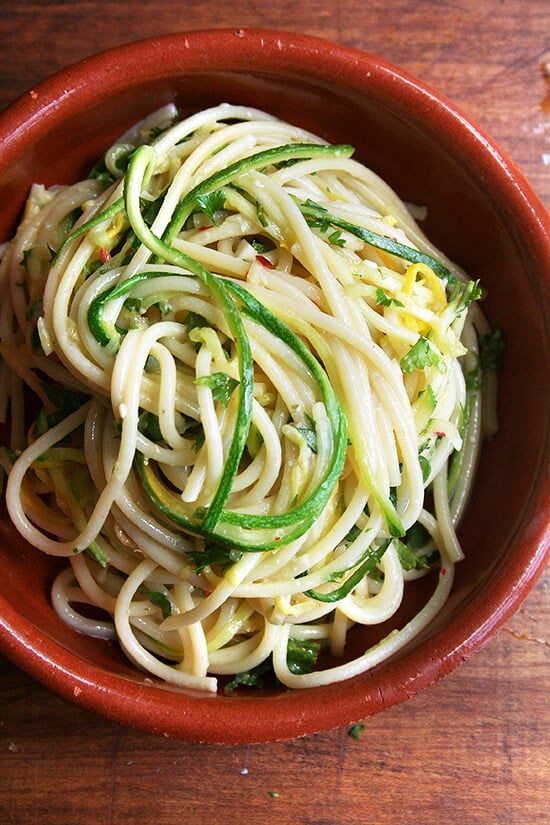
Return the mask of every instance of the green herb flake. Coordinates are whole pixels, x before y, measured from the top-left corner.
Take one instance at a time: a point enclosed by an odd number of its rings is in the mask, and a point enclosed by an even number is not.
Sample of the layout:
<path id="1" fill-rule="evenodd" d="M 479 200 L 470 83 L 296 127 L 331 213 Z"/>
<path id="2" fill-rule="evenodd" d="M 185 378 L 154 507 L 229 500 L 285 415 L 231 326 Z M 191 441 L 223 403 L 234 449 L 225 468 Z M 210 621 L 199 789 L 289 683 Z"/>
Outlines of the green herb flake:
<path id="1" fill-rule="evenodd" d="M 78 219 L 82 216 L 83 212 L 81 207 L 76 207 L 66 216 L 62 224 L 63 228 L 63 234 L 66 235 L 70 234 L 76 223 Z"/>
<path id="2" fill-rule="evenodd" d="M 266 660 L 250 670 L 235 674 L 230 682 L 224 688 L 224 693 L 231 693 L 241 686 L 261 689 L 268 683 L 273 681 L 274 676 L 271 656 Z"/>
<path id="3" fill-rule="evenodd" d="M 205 440 L 205 436 L 203 427 L 200 422 L 196 422 L 190 426 L 186 427 L 184 435 L 189 436 L 193 438 L 193 449 L 197 452 L 201 449 L 204 444 Z"/>
<path id="4" fill-rule="evenodd" d="M 214 401 L 219 401 L 225 409 L 228 405 L 232 394 L 239 384 L 239 381 L 225 373 L 221 372 L 216 372 L 209 375 L 200 377 L 195 380 L 195 384 L 206 386 L 211 390 Z"/>
<path id="5" fill-rule="evenodd" d="M 355 740 L 359 740 L 361 734 L 365 729 L 365 725 L 362 723 L 356 723 L 350 727 L 348 731 L 348 735 Z"/>
<path id="6" fill-rule="evenodd" d="M 452 304 L 456 315 L 458 316 L 474 301 L 479 300 L 482 296 L 483 292 L 478 280 L 473 281 L 469 281 L 464 284 L 459 282 L 455 284 L 449 298 L 449 304 Z"/>
<path id="7" fill-rule="evenodd" d="M 320 642 L 300 640 L 289 638 L 287 652 L 287 665 L 292 674 L 302 674 L 311 672 L 317 660 L 320 649 Z"/>
<path id="8" fill-rule="evenodd" d="M 89 400 L 89 396 L 78 391 L 67 390 L 62 387 L 52 384 L 43 383 L 42 386 L 48 397 L 57 409 L 52 413 L 47 415 L 44 409 L 38 415 L 36 425 L 41 434 L 62 421 L 78 409 Z"/>
<path id="9" fill-rule="evenodd" d="M 88 262 L 89 263 L 85 264 L 82 270 L 83 274 L 87 277 L 92 274 L 101 267 L 103 262 L 99 258 Z"/>
<path id="10" fill-rule="evenodd" d="M 389 307 L 393 305 L 403 307 L 404 305 L 402 302 L 395 298 L 389 297 L 382 288 L 378 287 L 376 290 L 376 303 L 381 306 Z"/>
<path id="11" fill-rule="evenodd" d="M 328 240 L 331 245 L 337 246 L 341 248 L 344 248 L 346 244 L 345 240 L 342 236 L 341 230 L 335 230 L 328 236 Z"/>
<path id="12" fill-rule="evenodd" d="M 198 195 L 196 200 L 198 205 L 208 216 L 212 222 L 216 225 L 220 223 L 219 214 L 224 208 L 225 200 L 225 194 L 223 189 L 213 191 Z"/>
<path id="13" fill-rule="evenodd" d="M 161 442 L 163 439 L 158 417 L 155 414 L 145 411 L 140 414 L 138 421 L 138 429 L 144 436 L 154 442 Z"/>
<path id="14" fill-rule="evenodd" d="M 290 671 L 295 674 L 302 674 L 311 672 L 316 662 L 320 649 L 320 642 L 298 640 L 289 638 L 287 648 L 287 663 Z M 280 684 L 274 674 L 272 658 L 270 655 L 267 659 L 251 670 L 235 674 L 232 679 L 225 687 L 224 692 L 231 693 L 241 686 L 257 688 L 262 688 L 268 684 Z"/>
<path id="15" fill-rule="evenodd" d="M 187 333 L 196 328 L 200 328 L 211 327 L 211 325 L 204 316 L 200 314 L 193 311 L 189 311 L 186 316 L 184 322 L 184 326 Z"/>
<path id="16" fill-rule="evenodd" d="M 190 551 L 185 552 L 188 558 L 196 567 L 195 573 L 199 574 L 208 567 L 217 566 L 221 568 L 222 574 L 233 564 L 242 558 L 242 551 L 215 544 L 210 544 L 204 550 Z"/>
<path id="17" fill-rule="evenodd" d="M 146 591 L 142 593 L 153 605 L 161 609 L 163 619 L 167 619 L 171 615 L 172 607 L 170 600 L 165 594 L 159 591 Z"/>
<path id="18" fill-rule="evenodd" d="M 430 475 L 431 471 L 431 465 L 427 458 L 423 455 L 419 455 L 419 463 L 421 468 L 422 474 L 423 482 L 426 483 Z"/>
<path id="19" fill-rule="evenodd" d="M 317 439 L 316 430 L 305 427 L 296 426 L 295 429 L 300 434 L 307 444 L 313 453 L 317 454 L 318 450 L 317 445 Z"/>
<path id="20" fill-rule="evenodd" d="M 445 365 L 441 356 L 432 346 L 426 337 L 420 336 L 416 342 L 406 355 L 401 359 L 400 364 L 403 372 L 410 373 L 415 369 L 423 369 L 426 367 L 434 367 L 441 372 L 445 372 Z"/>
<path id="21" fill-rule="evenodd" d="M 152 226 L 157 216 L 164 201 L 163 194 L 153 201 L 150 201 L 140 198 L 140 204 L 143 215 L 143 218 L 148 227 Z"/>
<path id="22" fill-rule="evenodd" d="M 252 421 L 249 430 L 246 443 L 246 447 L 251 457 L 255 458 L 264 442 L 263 436 L 257 426 Z"/>
<path id="23" fill-rule="evenodd" d="M 407 546 L 412 549 L 418 549 L 426 545 L 430 539 L 430 535 L 424 526 L 419 522 L 415 522 L 409 529 L 406 534 L 407 540 Z"/>
<path id="24" fill-rule="evenodd" d="M 401 566 L 405 571 L 425 569 L 429 566 L 425 556 L 417 556 L 412 549 L 401 541 L 394 540 L 394 543 Z"/>

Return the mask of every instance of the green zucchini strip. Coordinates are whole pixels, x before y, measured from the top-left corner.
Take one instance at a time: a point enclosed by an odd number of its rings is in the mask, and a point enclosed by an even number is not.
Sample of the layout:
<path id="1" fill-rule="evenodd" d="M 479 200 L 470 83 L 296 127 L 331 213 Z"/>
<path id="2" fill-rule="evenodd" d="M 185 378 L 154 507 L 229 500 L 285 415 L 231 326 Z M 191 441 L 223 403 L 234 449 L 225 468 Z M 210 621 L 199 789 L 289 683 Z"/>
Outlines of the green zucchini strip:
<path id="1" fill-rule="evenodd" d="M 395 505 L 390 498 L 382 489 L 377 481 L 367 454 L 363 451 L 359 454 L 355 447 L 360 470 L 360 474 L 367 488 L 372 494 L 379 506 L 388 526 L 391 535 L 395 537 L 404 535 L 405 531 Z M 322 361 L 328 362 L 328 348 L 322 336 L 309 324 L 307 328 L 304 323 L 304 337 L 308 338 L 313 348 L 320 356 Z M 348 426 L 352 445 L 354 441 L 353 422 L 349 422 Z"/>
<path id="2" fill-rule="evenodd" d="M 127 215 L 136 237 L 154 253 L 198 278 L 208 287 L 219 305 L 235 344 L 239 369 L 239 398 L 235 431 L 218 488 L 203 520 L 204 529 L 213 530 L 223 509 L 232 486 L 246 442 L 251 418 L 253 394 L 253 363 L 248 338 L 236 307 L 222 280 L 214 276 L 198 261 L 168 245 L 154 235 L 144 221 L 140 208 L 140 196 L 144 178 L 150 171 L 155 154 L 151 147 L 145 145 L 138 148 L 132 158 L 125 178 L 124 199 Z"/>
<path id="3" fill-rule="evenodd" d="M 347 447 L 347 429 L 345 419 L 337 399 L 322 369 L 294 333 L 240 287 L 214 275 L 196 260 L 172 247 L 167 240 L 170 234 L 161 239 L 154 235 L 144 221 L 140 208 L 140 195 L 144 181 L 153 169 L 155 154 L 151 147 L 144 145 L 135 151 L 125 178 L 124 201 L 128 218 L 138 240 L 159 258 L 182 268 L 206 284 L 219 304 L 236 346 L 240 370 L 239 403 L 235 432 L 219 486 L 211 503 L 204 514 L 191 513 L 182 506 L 181 498 L 174 495 L 161 481 L 145 460 L 137 459 L 136 464 L 148 493 L 165 514 L 193 532 L 249 549 L 250 543 L 242 541 L 239 534 L 245 529 L 251 530 L 255 541 L 254 548 L 277 546 L 304 533 L 322 511 L 341 473 Z M 318 382 L 326 405 L 333 436 L 334 450 L 323 479 L 310 497 L 289 513 L 271 517 L 262 517 L 226 511 L 225 507 L 247 438 L 252 408 L 253 366 L 249 342 L 236 301 L 243 304 L 255 319 L 279 336 L 304 360 Z M 218 183 L 227 181 L 255 163 L 261 165 L 296 156 L 300 157 L 323 148 L 293 145 L 261 153 L 229 168 L 216 177 Z M 101 324 L 101 310 L 108 300 L 126 293 L 130 289 L 123 282 L 95 299 L 89 310 L 90 327 L 101 343 L 109 338 L 107 332 Z M 134 276 L 133 285 L 150 274 Z M 213 186 L 211 180 L 203 184 L 205 191 Z"/>
<path id="4" fill-rule="evenodd" d="M 108 207 L 97 214 L 73 231 L 65 240 L 53 258 L 52 265 L 55 264 L 69 244 L 78 237 L 84 234 L 106 220 L 113 218 L 117 213 L 121 212 L 124 207 L 124 201 L 122 197 L 115 201 Z"/>
<path id="5" fill-rule="evenodd" d="M 172 218 L 163 235 L 163 239 L 168 243 L 178 234 L 196 205 L 197 197 L 216 190 L 231 182 L 247 171 L 290 160 L 325 156 L 346 158 L 351 156 L 355 150 L 352 146 L 345 144 L 340 145 L 297 143 L 274 147 L 254 154 L 240 160 L 219 171 L 198 184 L 180 201 L 173 214 Z"/>
<path id="6" fill-rule="evenodd" d="M 323 398 L 332 435 L 333 449 L 321 480 L 309 497 L 286 513 L 269 516 L 262 516 L 225 510 L 219 514 L 216 532 L 210 533 L 210 537 L 244 550 L 260 550 L 272 549 L 288 543 L 306 532 L 323 510 L 341 474 L 347 451 L 347 425 L 340 403 L 323 369 L 304 344 L 288 327 L 252 296 L 241 285 L 228 281 L 226 286 L 244 305 L 244 311 L 256 322 L 278 337 L 299 356 L 317 382 Z M 147 491 L 154 502 L 169 518 L 187 529 L 197 532 L 197 524 L 179 496 L 165 486 L 152 468 L 140 459 L 137 465 Z M 203 535 L 208 535 L 209 525 L 205 519 L 199 532 Z"/>
<path id="7" fill-rule="evenodd" d="M 305 591 L 305 595 L 315 600 L 327 603 L 332 603 L 340 601 L 347 596 L 368 573 L 379 563 L 390 544 L 392 540 L 387 538 L 379 547 L 369 547 L 364 556 L 364 560 L 349 578 L 339 587 L 327 593 L 324 593 L 313 589 Z"/>
<path id="8" fill-rule="evenodd" d="M 95 339 L 104 347 L 110 344 L 112 340 L 111 332 L 107 328 L 103 320 L 102 315 L 103 308 L 110 301 L 128 294 L 137 284 L 147 281 L 162 277 L 166 277 L 167 273 L 163 271 L 148 271 L 146 272 L 139 272 L 127 279 L 104 291 L 95 297 L 88 308 L 87 319 L 88 325 Z M 115 331 L 116 336 L 121 334 Z"/>
<path id="9" fill-rule="evenodd" d="M 450 285 L 455 283 L 455 276 L 443 263 L 427 254 L 396 241 L 388 237 L 358 226 L 330 213 L 323 207 L 311 201 L 307 201 L 298 205 L 306 220 L 312 223 L 318 222 L 340 228 L 359 238 L 369 245 L 397 256 L 412 263 L 423 263 L 430 267 L 440 278 L 445 280 Z"/>
<path id="10" fill-rule="evenodd" d="M 293 511 L 289 515 L 291 520 L 289 524 L 283 527 L 274 527 L 268 524 L 269 517 L 265 517 L 265 527 L 255 529 L 244 527 L 240 524 L 228 524 L 225 520 L 228 514 L 225 510 L 213 530 L 205 530 L 201 512 L 191 512 L 180 496 L 165 485 L 159 475 L 140 453 L 136 453 L 136 465 L 146 491 L 155 506 L 171 521 L 189 532 L 202 537 L 221 546 L 248 552 L 260 552 L 279 548 L 302 536 L 316 519 L 316 512 L 308 511 L 308 518 L 295 519 Z M 231 513 L 238 517 L 239 513 Z"/>

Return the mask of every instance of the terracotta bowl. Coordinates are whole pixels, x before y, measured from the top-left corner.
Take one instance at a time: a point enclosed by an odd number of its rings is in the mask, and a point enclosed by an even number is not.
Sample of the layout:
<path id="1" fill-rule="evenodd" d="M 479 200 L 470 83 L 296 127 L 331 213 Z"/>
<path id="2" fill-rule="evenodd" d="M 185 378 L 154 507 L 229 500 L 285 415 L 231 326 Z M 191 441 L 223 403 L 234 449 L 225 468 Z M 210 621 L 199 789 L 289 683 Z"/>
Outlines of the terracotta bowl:
<path id="1" fill-rule="evenodd" d="M 545 564 L 550 535 L 549 410 L 550 227 L 547 213 L 520 172 L 489 139 L 446 100 L 404 72 L 372 56 L 309 37 L 271 31 L 221 30 L 161 37 L 111 50 L 64 70 L 29 91 L 0 117 L 0 241 L 11 237 L 31 182 L 69 183 L 84 175 L 108 143 L 135 121 L 166 102 L 174 101 L 187 112 L 223 101 L 255 105 L 315 131 L 330 141 L 354 143 L 358 158 L 374 168 L 406 199 L 427 206 L 426 230 L 434 241 L 487 287 L 486 313 L 505 329 L 508 348 L 500 383 L 500 431 L 484 448 L 474 494 L 459 533 L 467 557 L 458 567 L 454 589 L 446 608 L 426 632 L 388 662 L 361 677 L 317 690 L 268 692 L 251 695 L 203 697 L 151 682 L 129 664 L 115 645 L 79 636 L 60 623 L 49 603 L 49 587 L 59 563 L 26 546 L 10 526 L 4 511 L 0 526 L 0 649 L 7 657 L 54 692 L 96 713 L 135 727 L 189 740 L 226 743 L 262 742 L 295 737 L 358 721 L 406 699 L 435 682 L 488 641 L 522 602 Z"/>

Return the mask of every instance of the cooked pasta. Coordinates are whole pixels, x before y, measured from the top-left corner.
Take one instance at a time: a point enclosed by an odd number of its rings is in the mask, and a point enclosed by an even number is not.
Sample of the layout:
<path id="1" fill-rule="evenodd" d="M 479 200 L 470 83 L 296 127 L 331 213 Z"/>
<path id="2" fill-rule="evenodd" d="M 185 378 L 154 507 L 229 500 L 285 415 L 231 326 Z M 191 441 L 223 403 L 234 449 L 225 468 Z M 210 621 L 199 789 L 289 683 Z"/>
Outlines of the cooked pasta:
<path id="1" fill-rule="evenodd" d="M 54 609 L 74 630 L 117 642 L 137 667 L 173 685 L 216 692 L 220 675 L 227 689 L 255 682 L 254 675 L 271 668 L 277 681 L 290 688 L 312 687 L 350 678 L 386 660 L 428 625 L 446 601 L 462 551 L 455 531 L 472 486 L 481 439 L 494 427 L 493 414 L 482 408 L 480 343 L 492 333 L 477 304 L 482 289 L 428 241 L 408 206 L 375 174 L 353 158 L 352 146 L 326 144 L 318 137 L 257 110 L 225 104 L 182 118 L 172 105 L 155 112 L 111 146 L 88 179 L 69 186 L 33 186 L 15 238 L 2 247 L 0 268 L 2 417 L 9 422 L 10 444 L 2 450 L 7 508 L 17 531 L 41 552 L 69 560 L 51 588 Z M 376 626 L 393 618 L 409 581 L 428 574 L 435 580 L 432 594 L 416 615 L 355 658 L 346 655 L 348 635 L 355 625 Z"/>

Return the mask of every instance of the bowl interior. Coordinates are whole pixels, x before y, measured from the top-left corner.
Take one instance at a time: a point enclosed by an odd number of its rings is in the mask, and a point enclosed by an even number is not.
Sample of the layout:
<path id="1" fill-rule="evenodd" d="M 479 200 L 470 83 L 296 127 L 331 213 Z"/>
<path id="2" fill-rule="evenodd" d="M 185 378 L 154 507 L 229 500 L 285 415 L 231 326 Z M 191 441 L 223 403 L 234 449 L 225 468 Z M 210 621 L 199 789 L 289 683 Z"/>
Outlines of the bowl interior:
<path id="1" fill-rule="evenodd" d="M 543 564 L 548 538 L 548 410 L 549 406 L 548 277 L 550 262 L 547 216 L 519 172 L 449 104 L 411 78 L 375 58 L 312 39 L 270 32 L 214 32 L 168 37 L 126 47 L 89 60 L 44 82 L 0 117 L 0 241 L 11 237 L 31 183 L 68 183 L 85 175 L 107 144 L 136 120 L 170 100 L 187 113 L 224 101 L 254 105 L 314 131 L 330 141 L 353 143 L 358 157 L 388 181 L 404 199 L 428 207 L 424 225 L 430 238 L 474 277 L 479 277 L 487 292 L 484 309 L 506 331 L 507 351 L 499 388 L 500 431 L 484 448 L 474 491 L 460 534 L 467 558 L 458 567 L 452 597 L 434 624 L 410 647 L 368 675 L 318 691 L 267 693 L 257 696 L 207 698 L 153 684 L 132 668 L 114 645 L 85 638 L 69 630 L 56 617 L 49 604 L 49 586 L 59 563 L 29 548 L 13 531 L 3 510 L 0 525 L 0 636 L 4 651 L 53 690 L 123 722 L 185 738 L 227 742 L 265 741 L 304 734 L 357 720 L 403 699 L 439 678 L 491 636 L 528 591 Z M 401 616 L 407 615 L 425 595 L 423 584 L 410 592 Z M 353 644 L 364 647 L 368 633 L 359 631 Z"/>

